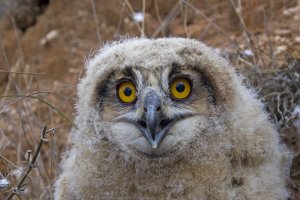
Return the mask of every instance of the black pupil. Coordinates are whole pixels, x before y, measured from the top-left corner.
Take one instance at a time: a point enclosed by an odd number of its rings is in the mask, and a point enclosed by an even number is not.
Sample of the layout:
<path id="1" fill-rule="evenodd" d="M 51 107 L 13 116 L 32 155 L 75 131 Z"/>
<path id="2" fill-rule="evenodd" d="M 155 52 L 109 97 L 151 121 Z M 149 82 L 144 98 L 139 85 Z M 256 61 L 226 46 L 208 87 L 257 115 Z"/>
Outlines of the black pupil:
<path id="1" fill-rule="evenodd" d="M 176 90 L 181 93 L 182 92 L 185 90 L 185 87 L 183 83 L 181 82 L 180 82 L 176 84 Z"/>
<path id="2" fill-rule="evenodd" d="M 130 96 L 132 93 L 132 89 L 127 87 L 128 88 L 125 88 L 124 92 L 125 96 Z"/>

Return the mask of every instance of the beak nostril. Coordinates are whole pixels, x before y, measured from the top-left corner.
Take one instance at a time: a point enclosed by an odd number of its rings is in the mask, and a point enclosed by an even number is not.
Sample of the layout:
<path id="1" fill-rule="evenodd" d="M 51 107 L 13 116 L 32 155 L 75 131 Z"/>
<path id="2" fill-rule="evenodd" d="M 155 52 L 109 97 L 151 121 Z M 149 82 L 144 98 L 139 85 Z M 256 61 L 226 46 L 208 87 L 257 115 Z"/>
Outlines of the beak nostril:
<path id="1" fill-rule="evenodd" d="M 162 129 L 166 127 L 166 126 L 172 122 L 172 120 L 168 119 L 164 119 L 166 120 L 162 120 L 159 124 L 159 127 Z"/>
<path id="2" fill-rule="evenodd" d="M 145 121 L 139 120 L 138 123 L 139 124 L 144 128 L 147 128 L 147 125 Z"/>

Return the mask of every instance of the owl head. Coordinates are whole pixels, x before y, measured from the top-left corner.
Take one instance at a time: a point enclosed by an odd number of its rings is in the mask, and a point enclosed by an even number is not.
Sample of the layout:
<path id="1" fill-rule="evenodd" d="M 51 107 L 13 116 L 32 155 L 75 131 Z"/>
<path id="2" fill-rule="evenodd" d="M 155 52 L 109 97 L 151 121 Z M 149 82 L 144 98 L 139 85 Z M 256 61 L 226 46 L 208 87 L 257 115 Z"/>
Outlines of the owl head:
<path id="1" fill-rule="evenodd" d="M 229 153 L 231 148 L 231 136 L 236 131 L 231 128 L 247 128 L 241 120 L 247 121 L 247 114 L 240 115 L 248 110 L 259 109 L 256 102 L 249 91 L 241 85 L 241 81 L 230 64 L 222 58 L 211 48 L 196 40 L 179 38 L 145 39 L 138 39 L 129 39 L 108 44 L 97 52 L 94 56 L 87 61 L 87 69 L 86 76 L 81 80 L 78 90 L 77 115 L 76 122 L 78 130 L 75 134 L 74 141 L 81 146 L 92 146 L 92 150 L 101 151 L 101 142 L 105 142 L 125 157 L 141 158 L 145 160 L 159 160 L 190 156 L 194 159 L 195 154 L 208 157 L 215 152 Z"/>

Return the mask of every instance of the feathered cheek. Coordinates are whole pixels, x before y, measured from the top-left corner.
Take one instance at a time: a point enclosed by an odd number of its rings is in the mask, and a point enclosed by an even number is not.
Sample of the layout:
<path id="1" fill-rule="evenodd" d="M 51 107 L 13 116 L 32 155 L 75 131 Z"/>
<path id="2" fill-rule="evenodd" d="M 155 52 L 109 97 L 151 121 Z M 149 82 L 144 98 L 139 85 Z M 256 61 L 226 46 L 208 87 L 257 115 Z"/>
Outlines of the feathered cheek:
<path id="1" fill-rule="evenodd" d="M 108 134 L 109 135 L 109 139 L 113 141 L 114 142 L 118 142 L 122 146 L 126 147 L 132 143 L 135 140 L 140 137 L 142 137 L 141 133 L 139 133 L 139 132 L 134 125 L 128 123 L 122 122 L 118 122 L 116 123 L 112 123 L 110 126 L 110 130 Z"/>
<path id="2" fill-rule="evenodd" d="M 178 122 L 174 124 L 174 125 L 170 130 L 171 134 L 177 138 L 175 139 L 181 142 L 179 143 L 185 144 L 183 143 L 188 143 L 191 139 L 196 137 L 196 136 L 199 131 L 197 130 L 198 128 L 199 120 L 201 120 L 197 117 L 190 117 L 192 118 L 185 119 Z"/>

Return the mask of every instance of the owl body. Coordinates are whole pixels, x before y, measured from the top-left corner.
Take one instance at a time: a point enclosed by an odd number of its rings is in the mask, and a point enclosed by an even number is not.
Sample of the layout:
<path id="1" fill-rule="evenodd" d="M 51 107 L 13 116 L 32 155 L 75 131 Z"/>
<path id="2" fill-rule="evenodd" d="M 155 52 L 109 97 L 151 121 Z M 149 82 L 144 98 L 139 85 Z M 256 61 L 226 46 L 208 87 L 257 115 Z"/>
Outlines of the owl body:
<path id="1" fill-rule="evenodd" d="M 209 199 L 285 199 L 289 196 L 285 184 L 288 174 L 289 153 L 280 142 L 278 134 L 263 109 L 262 103 L 256 98 L 255 93 L 243 86 L 241 79 L 229 63 L 204 44 L 195 40 L 179 38 L 144 39 L 139 38 L 126 40 L 109 44 L 100 50 L 88 61 L 86 76 L 79 82 L 76 125 L 71 135 L 73 146 L 66 154 L 62 164 L 62 171 L 55 185 L 55 199 Z"/>

